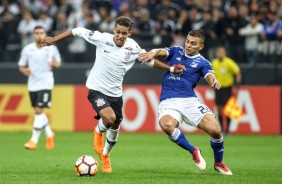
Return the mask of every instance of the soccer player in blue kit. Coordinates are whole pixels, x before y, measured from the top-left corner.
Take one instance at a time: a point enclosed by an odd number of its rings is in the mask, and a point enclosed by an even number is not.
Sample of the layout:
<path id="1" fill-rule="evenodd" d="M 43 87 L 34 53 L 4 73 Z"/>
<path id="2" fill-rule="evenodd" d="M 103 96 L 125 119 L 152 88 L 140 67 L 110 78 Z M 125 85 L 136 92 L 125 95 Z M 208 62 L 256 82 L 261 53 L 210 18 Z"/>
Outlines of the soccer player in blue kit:
<path id="1" fill-rule="evenodd" d="M 194 89 L 202 76 L 203 76 L 211 87 L 219 90 L 221 86 L 216 78 L 210 62 L 198 52 L 204 48 L 204 44 L 205 36 L 203 32 L 199 30 L 193 30 L 188 33 L 184 48 L 178 46 L 162 49 L 154 49 L 149 52 L 143 53 L 139 55 L 140 59 L 144 62 L 149 61 L 155 58 L 164 58 L 168 65 L 173 66 L 180 64 L 185 65 L 186 70 L 179 74 L 175 74 L 170 72 L 166 72 L 163 80 L 158 113 L 158 118 L 160 126 L 167 135 L 170 140 L 191 153 L 192 156 L 198 169 L 202 171 L 206 169 L 206 163 L 201 154 L 200 149 L 192 145 L 178 127 L 180 123 L 184 122 L 190 125 L 198 128 L 210 135 L 210 143 L 214 153 L 214 169 L 220 173 L 226 175 L 232 175 L 232 173 L 228 167 L 224 164 L 223 159 L 224 149 L 223 140 L 223 136 L 214 115 L 208 107 L 204 104 L 200 103 L 194 91 Z"/>

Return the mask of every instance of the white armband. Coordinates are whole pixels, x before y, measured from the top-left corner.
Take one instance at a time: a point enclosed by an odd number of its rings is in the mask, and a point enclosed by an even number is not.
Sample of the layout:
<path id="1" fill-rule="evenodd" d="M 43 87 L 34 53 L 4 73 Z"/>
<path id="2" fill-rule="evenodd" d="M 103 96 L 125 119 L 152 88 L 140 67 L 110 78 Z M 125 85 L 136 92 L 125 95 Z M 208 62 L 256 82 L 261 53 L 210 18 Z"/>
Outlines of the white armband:
<path id="1" fill-rule="evenodd" d="M 147 62 L 144 63 L 150 67 L 153 67 L 155 62 L 153 58 L 151 61 Z"/>

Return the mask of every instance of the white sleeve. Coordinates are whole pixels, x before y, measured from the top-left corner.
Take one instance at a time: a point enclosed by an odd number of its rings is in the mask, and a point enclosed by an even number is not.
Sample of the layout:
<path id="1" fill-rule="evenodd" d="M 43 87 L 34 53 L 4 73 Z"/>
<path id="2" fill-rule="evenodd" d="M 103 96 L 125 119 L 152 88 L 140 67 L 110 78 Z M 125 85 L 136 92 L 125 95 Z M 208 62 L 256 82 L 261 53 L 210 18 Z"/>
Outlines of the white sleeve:
<path id="1" fill-rule="evenodd" d="M 53 55 L 52 60 L 56 62 L 61 62 L 61 57 L 58 49 L 55 45 L 53 48 Z"/>
<path id="2" fill-rule="evenodd" d="M 27 52 L 25 48 L 24 48 L 21 53 L 20 59 L 18 63 L 19 66 L 27 66 L 28 62 Z"/>
<path id="3" fill-rule="evenodd" d="M 72 29 L 72 33 L 75 37 L 79 37 L 83 38 L 90 43 L 91 43 L 97 46 L 100 42 L 102 38 L 102 33 L 98 31 L 94 31 L 86 29 L 82 27 L 79 27 Z"/>

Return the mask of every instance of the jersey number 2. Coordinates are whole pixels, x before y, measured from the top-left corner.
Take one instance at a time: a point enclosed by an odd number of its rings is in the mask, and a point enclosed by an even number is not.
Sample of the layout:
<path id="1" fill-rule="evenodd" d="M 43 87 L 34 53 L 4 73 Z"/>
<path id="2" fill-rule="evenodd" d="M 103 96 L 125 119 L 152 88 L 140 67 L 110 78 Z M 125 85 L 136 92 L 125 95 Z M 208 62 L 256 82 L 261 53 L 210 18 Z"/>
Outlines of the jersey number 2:
<path id="1" fill-rule="evenodd" d="M 199 106 L 198 109 L 202 112 L 200 113 L 204 114 L 211 111 L 210 110 L 208 107 L 204 106 Z"/>

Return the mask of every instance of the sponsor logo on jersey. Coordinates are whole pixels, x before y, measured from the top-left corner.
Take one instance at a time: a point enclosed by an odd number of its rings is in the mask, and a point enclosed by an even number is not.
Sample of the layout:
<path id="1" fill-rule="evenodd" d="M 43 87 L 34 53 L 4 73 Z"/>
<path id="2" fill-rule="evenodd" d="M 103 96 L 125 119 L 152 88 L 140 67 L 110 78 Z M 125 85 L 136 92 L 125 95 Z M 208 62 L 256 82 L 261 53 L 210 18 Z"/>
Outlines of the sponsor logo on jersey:
<path id="1" fill-rule="evenodd" d="M 110 53 L 110 51 L 104 50 L 105 53 Z"/>
<path id="2" fill-rule="evenodd" d="M 113 47 L 114 46 L 113 43 L 109 42 L 106 42 L 106 45 Z"/>
<path id="3" fill-rule="evenodd" d="M 99 107 L 105 105 L 105 103 L 104 99 L 98 98 L 99 99 L 95 100 L 97 107 Z"/>
<path id="4" fill-rule="evenodd" d="M 90 31 L 92 32 L 89 32 L 89 36 L 92 36 L 94 33 L 94 31 Z"/>
<path id="5" fill-rule="evenodd" d="M 131 51 L 134 49 L 130 47 L 126 47 L 125 49 Z"/>

